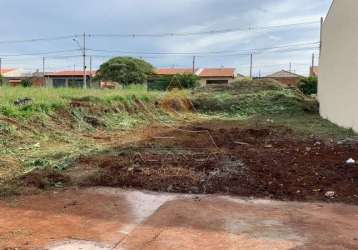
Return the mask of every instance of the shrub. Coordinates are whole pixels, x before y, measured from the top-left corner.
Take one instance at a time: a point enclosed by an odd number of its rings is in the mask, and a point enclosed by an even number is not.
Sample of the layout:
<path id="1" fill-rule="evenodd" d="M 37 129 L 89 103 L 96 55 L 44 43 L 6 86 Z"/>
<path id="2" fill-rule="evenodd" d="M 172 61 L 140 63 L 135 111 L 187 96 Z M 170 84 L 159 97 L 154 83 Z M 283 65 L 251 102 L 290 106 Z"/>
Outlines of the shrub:
<path id="1" fill-rule="evenodd" d="M 309 78 L 304 78 L 300 81 L 299 88 L 305 95 L 308 95 L 317 94 L 318 86 L 318 81 L 317 77 L 307 77 Z"/>
<path id="2" fill-rule="evenodd" d="M 178 89 L 191 89 L 197 87 L 199 84 L 199 77 L 194 74 L 177 74 L 173 76 L 162 76 L 156 77 L 149 81 L 148 85 L 148 89 L 151 90 L 165 90 L 177 88 Z"/>
<path id="3" fill-rule="evenodd" d="M 32 85 L 32 81 L 29 79 L 25 79 L 21 81 L 20 84 L 22 87 L 31 87 Z"/>

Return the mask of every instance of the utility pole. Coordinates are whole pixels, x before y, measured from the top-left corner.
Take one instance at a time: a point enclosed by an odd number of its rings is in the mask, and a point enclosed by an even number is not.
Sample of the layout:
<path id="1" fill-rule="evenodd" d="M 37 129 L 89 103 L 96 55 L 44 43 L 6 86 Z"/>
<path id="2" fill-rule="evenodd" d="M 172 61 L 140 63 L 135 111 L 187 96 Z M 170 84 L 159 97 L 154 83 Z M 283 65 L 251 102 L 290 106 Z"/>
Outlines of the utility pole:
<path id="1" fill-rule="evenodd" d="M 45 69 L 45 60 L 46 60 L 44 56 L 43 59 L 42 66 L 43 80 L 43 86 L 46 86 Z"/>
<path id="2" fill-rule="evenodd" d="M 292 63 L 290 61 L 289 66 L 289 72 L 292 72 Z"/>
<path id="3" fill-rule="evenodd" d="M 315 55 L 313 52 L 312 57 L 312 65 L 311 63 L 312 69 L 315 65 Z"/>
<path id="4" fill-rule="evenodd" d="M 86 90 L 87 86 L 87 82 L 86 67 L 86 33 L 84 33 L 83 36 L 83 84 L 84 84 L 83 86 Z"/>
<path id="5" fill-rule="evenodd" d="M 254 77 L 253 76 L 253 55 L 251 52 L 250 57 L 250 78 Z"/>
<path id="6" fill-rule="evenodd" d="M 90 88 L 92 85 L 92 56 L 90 56 L 90 74 L 89 72 L 90 76 L 89 75 L 90 78 Z"/>
<path id="7" fill-rule="evenodd" d="M 193 75 L 195 72 L 195 68 L 196 60 L 196 56 L 193 56 L 193 62 L 192 67 Z"/>

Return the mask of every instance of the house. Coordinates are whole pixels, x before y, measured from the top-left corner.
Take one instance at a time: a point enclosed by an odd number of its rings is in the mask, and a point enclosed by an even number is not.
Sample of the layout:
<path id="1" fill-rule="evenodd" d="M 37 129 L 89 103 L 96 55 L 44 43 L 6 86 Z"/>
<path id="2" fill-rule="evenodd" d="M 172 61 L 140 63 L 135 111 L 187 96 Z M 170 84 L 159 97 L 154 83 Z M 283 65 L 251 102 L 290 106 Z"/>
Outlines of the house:
<path id="1" fill-rule="evenodd" d="M 358 17 L 357 13 L 358 7 L 358 0 L 334 0 L 322 27 L 322 43 L 320 61 L 320 70 L 318 88 L 318 97 L 320 104 L 320 110 L 321 116 L 343 127 L 352 128 L 358 132 L 358 114 L 357 110 L 358 104 L 358 81 L 355 73 L 358 68 Z"/>
<path id="2" fill-rule="evenodd" d="M 10 68 L 6 69 L 2 69 L 1 71 L 1 75 L 3 79 L 3 84 L 5 85 L 16 86 L 20 85 L 21 81 L 32 77 L 32 73 L 21 69 L 17 69 Z"/>
<path id="3" fill-rule="evenodd" d="M 319 73 L 319 67 L 317 66 L 312 66 L 311 65 L 310 70 L 309 76 L 312 77 L 318 77 Z"/>
<path id="4" fill-rule="evenodd" d="M 193 74 L 197 75 L 200 79 L 200 85 L 202 86 L 222 84 L 229 84 L 233 82 L 237 79 L 236 68 L 201 68 L 193 70 L 193 68 L 159 68 L 154 71 L 156 76 L 172 76 L 178 74 Z"/>
<path id="5" fill-rule="evenodd" d="M 84 84 L 84 78 L 83 80 L 84 72 L 82 71 L 61 71 L 57 72 L 49 73 L 45 74 L 46 84 L 44 84 L 48 87 L 50 87 L 59 88 L 64 87 L 83 88 Z M 100 85 L 96 82 L 92 81 L 92 79 L 95 75 L 95 72 L 90 73 L 90 71 L 86 72 L 87 82 L 87 87 L 92 88 L 100 87 L 98 86 Z"/>
<path id="6" fill-rule="evenodd" d="M 205 69 L 201 69 L 197 70 L 196 74 L 199 76 L 200 80 L 200 85 L 202 86 L 215 85 L 228 85 L 235 81 L 237 76 L 236 75 L 236 69 L 234 68 L 203 68 Z"/>
<path id="7" fill-rule="evenodd" d="M 303 77 L 303 76 L 285 70 L 281 70 L 281 71 L 268 75 L 263 78 L 268 79 L 272 79 L 277 81 L 288 86 L 298 86 L 300 81 Z"/>

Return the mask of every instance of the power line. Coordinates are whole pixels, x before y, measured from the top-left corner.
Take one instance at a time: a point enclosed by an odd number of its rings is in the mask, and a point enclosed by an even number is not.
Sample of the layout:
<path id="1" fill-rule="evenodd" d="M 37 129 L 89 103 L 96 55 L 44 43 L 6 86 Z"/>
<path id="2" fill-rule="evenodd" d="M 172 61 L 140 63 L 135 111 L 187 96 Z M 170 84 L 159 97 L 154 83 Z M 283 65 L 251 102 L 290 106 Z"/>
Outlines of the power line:
<path id="1" fill-rule="evenodd" d="M 124 38 L 151 37 L 164 37 L 185 36 L 208 35 L 219 34 L 230 33 L 240 31 L 247 31 L 264 30 L 268 30 L 298 26 L 318 24 L 320 22 L 314 21 L 309 22 L 305 22 L 288 24 L 279 25 L 263 26 L 241 27 L 224 29 L 211 30 L 198 32 L 179 32 L 173 33 L 175 32 L 163 33 L 130 33 L 124 34 L 126 33 L 120 34 L 90 34 L 89 37 L 105 37 L 109 38 L 114 37 Z"/>
<path id="2" fill-rule="evenodd" d="M 10 54 L 4 55 L 6 54 L 0 55 L 2 57 L 14 57 L 29 56 L 46 55 L 52 54 L 56 54 L 70 52 L 75 52 L 79 51 L 79 49 L 75 49 L 73 50 L 64 50 L 54 51 L 38 52 L 31 53 L 15 54 Z"/>
<path id="3" fill-rule="evenodd" d="M 313 49 L 318 48 L 319 42 L 309 42 L 311 43 L 306 43 L 290 44 L 270 47 L 262 48 L 256 48 L 244 50 L 232 51 L 218 51 L 196 52 L 151 52 L 135 51 L 113 50 L 89 49 L 87 50 L 95 52 L 114 53 L 130 54 L 139 55 L 151 55 L 172 56 L 197 56 L 201 57 L 210 56 L 226 56 L 245 55 L 249 55 L 252 53 L 256 54 L 258 53 L 262 53 L 266 51 L 278 52 L 287 51 L 294 51 L 304 49 Z M 92 56 L 99 57 L 108 57 L 111 55 L 94 55 Z M 150 58 L 149 56 L 145 58 Z M 156 57 L 159 58 L 161 57 Z"/>
<path id="4" fill-rule="evenodd" d="M 40 42 L 47 41 L 51 41 L 62 40 L 71 39 L 78 36 L 79 35 L 69 35 L 65 36 L 59 36 L 55 37 L 39 38 L 30 39 L 16 40 L 4 40 L 0 41 L 0 44 L 12 44 L 27 43 Z"/>

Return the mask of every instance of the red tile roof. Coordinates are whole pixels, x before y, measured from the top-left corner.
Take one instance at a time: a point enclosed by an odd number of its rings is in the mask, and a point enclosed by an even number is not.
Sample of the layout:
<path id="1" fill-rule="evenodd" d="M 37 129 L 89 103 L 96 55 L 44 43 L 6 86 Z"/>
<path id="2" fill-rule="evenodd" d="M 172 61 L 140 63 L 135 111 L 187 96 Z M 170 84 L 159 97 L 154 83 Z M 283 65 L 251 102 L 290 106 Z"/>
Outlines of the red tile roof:
<path id="1" fill-rule="evenodd" d="M 196 73 L 201 77 L 230 77 L 235 78 L 235 73 L 236 69 L 234 68 L 205 68 Z"/>
<path id="2" fill-rule="evenodd" d="M 314 66 L 312 67 L 311 65 L 310 70 L 310 76 L 313 76 L 318 77 L 319 73 L 319 66 Z"/>
<path id="3" fill-rule="evenodd" d="M 60 72 L 55 72 L 46 74 L 46 76 L 61 77 L 80 77 L 84 75 L 84 72 L 82 71 L 58 71 Z M 89 76 L 90 76 L 90 72 L 88 71 L 86 71 L 86 75 Z M 92 71 L 92 76 L 95 75 L 95 71 Z"/>
<path id="4" fill-rule="evenodd" d="M 161 68 L 157 69 L 153 72 L 157 75 L 167 75 L 184 74 L 188 74 L 193 73 L 193 69 L 191 68 Z"/>
<path id="5" fill-rule="evenodd" d="M 12 71 L 15 71 L 15 69 L 9 68 L 2 68 L 0 74 L 4 74 L 8 73 Z"/>
<path id="6" fill-rule="evenodd" d="M 266 76 L 264 77 L 269 78 L 297 78 L 304 77 L 300 75 L 295 73 L 284 70 L 282 70 Z"/>

